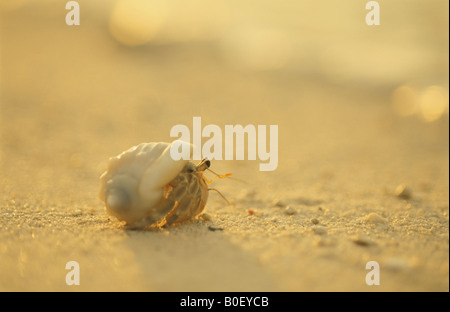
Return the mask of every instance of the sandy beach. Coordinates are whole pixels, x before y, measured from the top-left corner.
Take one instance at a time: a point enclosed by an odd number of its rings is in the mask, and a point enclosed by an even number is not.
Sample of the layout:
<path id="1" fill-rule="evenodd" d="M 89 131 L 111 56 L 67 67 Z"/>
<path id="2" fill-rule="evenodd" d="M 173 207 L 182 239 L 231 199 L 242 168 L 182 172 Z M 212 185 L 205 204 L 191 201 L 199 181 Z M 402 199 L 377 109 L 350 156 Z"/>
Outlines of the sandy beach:
<path id="1" fill-rule="evenodd" d="M 214 7 L 204 9 L 204 0 L 189 7 L 175 0 L 163 8 L 160 1 L 150 1 L 148 24 L 136 22 L 138 28 L 127 29 L 120 14 L 138 9 L 119 7 L 124 1 L 106 0 L 94 3 L 80 0 L 80 25 L 68 26 L 64 18 L 69 11 L 58 1 L 5 1 L 0 7 L 0 291 L 440 291 L 449 291 L 449 126 L 448 103 L 448 1 L 409 1 L 406 9 L 402 1 L 381 2 L 381 26 L 367 26 L 364 19 L 367 12 L 361 3 L 329 1 L 328 11 L 312 1 L 282 6 L 274 1 L 218 1 Z M 180 123 L 192 129 L 194 116 L 202 117 L 202 125 L 278 125 L 278 168 L 273 171 L 259 171 L 260 160 L 213 160 L 211 169 L 222 174 L 231 173 L 238 179 L 216 179 L 210 186 L 219 190 L 233 205 L 228 205 L 217 193 L 210 193 L 203 218 L 161 229 L 127 230 L 121 222 L 107 214 L 98 196 L 101 174 L 105 171 L 108 159 L 141 142 L 171 142 L 170 129 Z M 80 285 L 66 285 L 66 262 L 77 261 L 80 267 Z M 376 261 L 380 267 L 380 285 L 366 285 L 367 262 Z M 153 30 L 147 38 L 139 32 L 141 28 Z"/>

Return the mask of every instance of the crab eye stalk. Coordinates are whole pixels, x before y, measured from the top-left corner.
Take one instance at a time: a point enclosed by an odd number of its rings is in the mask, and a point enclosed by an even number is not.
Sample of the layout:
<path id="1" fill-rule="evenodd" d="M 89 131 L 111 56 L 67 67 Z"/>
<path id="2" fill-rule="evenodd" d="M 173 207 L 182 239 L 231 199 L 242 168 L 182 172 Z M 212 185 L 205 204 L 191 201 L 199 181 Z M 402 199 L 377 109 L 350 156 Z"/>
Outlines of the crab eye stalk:
<path id="1" fill-rule="evenodd" d="M 199 171 L 204 171 L 209 168 L 211 164 L 210 160 L 209 160 L 205 158 L 196 166 L 198 172 Z"/>

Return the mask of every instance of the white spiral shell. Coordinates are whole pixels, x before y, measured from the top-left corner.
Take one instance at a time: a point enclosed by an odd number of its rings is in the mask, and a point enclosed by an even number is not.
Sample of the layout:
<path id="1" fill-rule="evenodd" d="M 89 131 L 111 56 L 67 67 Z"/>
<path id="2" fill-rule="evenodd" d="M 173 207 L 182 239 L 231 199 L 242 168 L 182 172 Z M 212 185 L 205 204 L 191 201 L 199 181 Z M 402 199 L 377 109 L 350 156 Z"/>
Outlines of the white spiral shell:
<path id="1" fill-rule="evenodd" d="M 176 200 L 171 208 L 168 203 L 164 204 L 168 197 L 166 188 L 170 187 L 169 183 L 179 176 L 183 169 L 189 164 L 193 166 L 188 160 L 173 160 L 170 154 L 170 149 L 173 143 L 159 142 L 153 143 L 143 143 L 131 148 L 117 156 L 109 159 L 107 170 L 100 176 L 101 184 L 99 198 L 105 203 L 107 212 L 130 225 L 139 227 L 155 223 L 162 219 L 172 210 L 179 206 Z M 194 177 L 198 184 L 204 183 L 202 178 L 198 179 Z M 203 202 L 202 210 L 206 202 L 206 197 Z M 189 143 L 191 152 L 194 147 Z M 185 196 L 185 192 L 180 196 Z M 198 192 L 195 194 L 204 194 Z"/>

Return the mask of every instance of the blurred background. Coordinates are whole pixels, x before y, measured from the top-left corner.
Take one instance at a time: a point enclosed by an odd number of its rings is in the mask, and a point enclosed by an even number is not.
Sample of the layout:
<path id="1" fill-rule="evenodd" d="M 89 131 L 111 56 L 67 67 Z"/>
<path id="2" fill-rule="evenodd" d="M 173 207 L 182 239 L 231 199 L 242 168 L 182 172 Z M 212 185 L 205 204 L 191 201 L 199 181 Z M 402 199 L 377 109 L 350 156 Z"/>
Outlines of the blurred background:
<path id="1" fill-rule="evenodd" d="M 82 151 L 68 147 L 63 152 L 63 145 L 93 144 L 111 147 L 111 151 L 119 151 L 141 141 L 166 140 L 172 126 L 179 123 L 191 125 L 193 116 L 202 116 L 204 124 L 280 124 L 280 139 L 290 132 L 311 137 L 311 132 L 296 125 L 313 123 L 315 112 L 325 125 L 328 116 L 341 127 L 346 121 L 333 114 L 352 102 L 359 108 L 368 107 L 374 99 L 383 99 L 381 105 L 388 107 L 393 116 L 383 117 L 386 130 L 394 117 L 417 120 L 417 124 L 448 119 L 448 2 L 442 0 L 426 1 L 381 1 L 381 26 L 368 26 L 365 22 L 365 1 L 328 1 L 319 4 L 314 1 L 289 1 L 281 5 L 273 1 L 228 1 L 124 0 L 80 1 L 80 26 L 67 26 L 64 19 L 69 12 L 61 1 L 1 0 L 1 89 L 2 149 L 14 149 L 20 156 L 35 152 L 31 158 L 35 160 L 47 150 L 70 153 L 66 157 L 80 160 L 90 149 Z M 323 134 L 332 142 L 334 130 Z M 289 144 L 290 137 L 285 136 L 282 147 Z M 319 98 L 327 93 L 331 98 Z"/>
<path id="2" fill-rule="evenodd" d="M 279 125 L 280 171 L 294 172 L 324 154 L 336 154 L 335 150 L 364 145 L 364 149 L 383 148 L 381 133 L 406 134 L 401 139 L 419 147 L 438 141 L 447 146 L 448 102 L 448 2 L 443 0 L 423 1 L 380 1 L 381 26 L 368 26 L 365 21 L 367 11 L 362 1 L 288 1 L 282 5 L 273 1 L 226 1 L 126 0 L 78 1 L 80 9 L 80 26 L 69 26 L 64 22 L 69 11 L 61 1 L 1 0 L 1 140 L 3 153 L 31 166 L 53 170 L 56 165 L 80 166 L 94 174 L 103 171 L 102 159 L 144 141 L 170 141 L 169 133 L 172 125 L 183 124 L 192 127 L 192 116 L 201 116 L 203 124 Z M 242 162 L 233 162 L 225 167 L 240 170 Z M 257 162 L 250 162 L 252 173 L 257 167 Z"/>
<path id="3" fill-rule="evenodd" d="M 3 242 L 11 247 L 21 226 L 42 227 L 50 221 L 58 232 L 76 225 L 62 216 L 74 210 L 90 211 L 101 219 L 105 213 L 97 195 L 99 185 L 98 178 L 105 168 L 107 159 L 141 142 L 170 141 L 170 128 L 179 123 L 192 128 L 192 116 L 201 116 L 203 125 L 216 124 L 223 128 L 227 124 L 279 125 L 279 168 L 273 172 L 258 172 L 259 161 L 218 161 L 213 164 L 214 171 L 230 173 L 249 182 L 241 194 L 242 185 L 221 179 L 219 188 L 232 199 L 255 191 L 262 200 L 300 196 L 312 202 L 318 198 L 324 203 L 343 200 L 338 206 L 353 205 L 355 200 L 377 199 L 382 189 L 392 189 L 400 183 L 406 183 L 415 190 L 432 190 L 433 205 L 448 212 L 449 30 L 449 2 L 445 0 L 380 0 L 380 26 L 367 26 L 365 1 L 355 0 L 298 1 L 248 0 L 117 0 L 77 1 L 80 8 L 80 26 L 66 25 L 67 1 L 45 0 L 0 0 L 0 175 Z M 47 219 L 30 222 L 29 215 L 38 211 L 49 212 Z M 87 231 L 101 225 L 94 221 L 78 225 Z M 12 212 L 21 214 L 22 218 L 10 217 Z M 221 199 L 212 197 L 212 206 Z"/>

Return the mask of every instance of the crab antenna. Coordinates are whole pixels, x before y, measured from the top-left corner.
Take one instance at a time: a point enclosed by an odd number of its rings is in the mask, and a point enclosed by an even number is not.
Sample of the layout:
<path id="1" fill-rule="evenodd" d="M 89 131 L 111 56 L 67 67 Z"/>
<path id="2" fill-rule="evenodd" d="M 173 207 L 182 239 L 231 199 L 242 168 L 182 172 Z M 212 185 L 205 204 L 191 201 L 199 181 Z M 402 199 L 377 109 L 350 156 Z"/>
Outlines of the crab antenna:
<path id="1" fill-rule="evenodd" d="M 222 178 L 228 177 L 232 175 L 231 173 L 229 174 L 221 175 L 215 172 L 209 168 L 206 169 L 210 171 L 211 171 L 211 172 L 217 176 L 217 177 Z"/>
<path id="2" fill-rule="evenodd" d="M 212 188 L 208 188 L 208 191 L 211 190 L 215 191 L 226 201 L 228 205 L 232 205 L 232 203 L 226 199 L 226 198 L 221 192 L 216 189 Z"/>
<path id="3" fill-rule="evenodd" d="M 244 180 L 233 177 L 231 177 L 232 175 L 231 173 L 223 175 L 218 174 L 209 168 L 206 169 L 210 171 L 216 176 L 209 182 L 213 183 L 211 182 L 217 177 L 222 179 L 223 178 L 227 178 L 227 177 L 233 180 L 234 180 L 238 181 L 242 183 L 248 184 L 248 182 Z"/>

